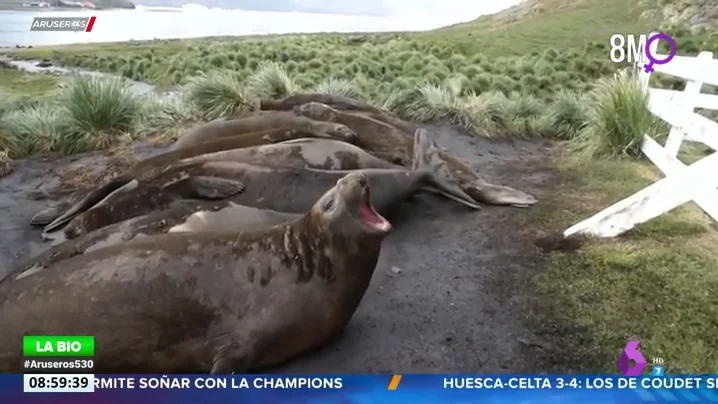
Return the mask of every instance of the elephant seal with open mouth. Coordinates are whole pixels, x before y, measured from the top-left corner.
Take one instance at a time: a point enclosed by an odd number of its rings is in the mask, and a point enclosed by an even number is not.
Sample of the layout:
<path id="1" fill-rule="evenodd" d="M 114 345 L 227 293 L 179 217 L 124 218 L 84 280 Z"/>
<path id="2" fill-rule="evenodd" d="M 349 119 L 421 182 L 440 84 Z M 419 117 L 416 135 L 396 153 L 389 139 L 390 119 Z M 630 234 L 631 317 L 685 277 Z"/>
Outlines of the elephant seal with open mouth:
<path id="1" fill-rule="evenodd" d="M 322 345 L 339 334 L 353 316 L 369 285 L 380 254 L 382 242 L 392 227 L 370 204 L 369 177 L 356 171 L 340 179 L 299 219 L 258 231 L 246 232 L 164 234 L 101 249 L 56 263 L 39 274 L 0 285 L 0 373 L 22 372 L 22 352 L 16 346 L 23 335 L 93 335 L 97 346 L 94 364 L 96 373 L 155 373 L 160 374 L 209 372 L 213 374 L 244 373 L 276 366 Z"/>

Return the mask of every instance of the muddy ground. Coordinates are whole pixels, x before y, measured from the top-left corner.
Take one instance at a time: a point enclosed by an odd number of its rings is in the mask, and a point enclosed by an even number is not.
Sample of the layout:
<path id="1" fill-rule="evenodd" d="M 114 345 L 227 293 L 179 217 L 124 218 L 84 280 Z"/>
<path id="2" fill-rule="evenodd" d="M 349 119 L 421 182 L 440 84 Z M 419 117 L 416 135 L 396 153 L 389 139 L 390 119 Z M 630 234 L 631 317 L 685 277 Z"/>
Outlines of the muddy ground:
<path id="1" fill-rule="evenodd" d="M 342 336 L 324 349 L 306 356 L 276 371 L 282 372 L 345 373 L 431 373 L 444 372 L 517 373 L 543 370 L 539 359 L 555 348 L 532 332 L 526 313 L 531 297 L 530 277 L 545 264 L 535 245 L 531 230 L 518 228 L 517 217 L 528 214 L 516 208 L 488 206 L 477 212 L 431 195 L 423 195 L 406 205 L 401 217 L 394 219 L 395 230 L 385 242 L 376 273 L 361 305 Z M 97 155 L 86 155 L 74 159 L 47 158 L 18 162 L 15 173 L 0 180 L 0 269 L 38 253 L 50 245 L 40 239 L 40 230 L 28 226 L 31 216 L 48 205 L 49 200 L 35 200 L 42 191 L 52 190 L 59 182 L 58 173 L 76 166 L 89 166 L 100 172 L 107 158 Z M 533 141 L 490 142 L 473 138 L 448 127 L 436 127 L 437 142 L 469 161 L 491 182 L 511 186 L 536 195 L 540 200 L 560 182 L 551 164 L 552 145 Z M 161 148 L 143 145 L 136 147 L 140 157 L 162 152 Z"/>

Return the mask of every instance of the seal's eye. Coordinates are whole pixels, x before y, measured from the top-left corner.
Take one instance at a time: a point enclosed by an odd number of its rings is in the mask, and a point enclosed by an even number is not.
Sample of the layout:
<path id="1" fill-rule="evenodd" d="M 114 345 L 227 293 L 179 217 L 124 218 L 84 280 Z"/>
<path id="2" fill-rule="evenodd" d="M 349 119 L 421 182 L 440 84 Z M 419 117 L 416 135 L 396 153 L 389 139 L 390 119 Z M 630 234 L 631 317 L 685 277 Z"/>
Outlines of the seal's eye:
<path id="1" fill-rule="evenodd" d="M 334 199 L 332 198 L 325 202 L 323 207 L 324 211 L 330 211 L 334 206 Z"/>

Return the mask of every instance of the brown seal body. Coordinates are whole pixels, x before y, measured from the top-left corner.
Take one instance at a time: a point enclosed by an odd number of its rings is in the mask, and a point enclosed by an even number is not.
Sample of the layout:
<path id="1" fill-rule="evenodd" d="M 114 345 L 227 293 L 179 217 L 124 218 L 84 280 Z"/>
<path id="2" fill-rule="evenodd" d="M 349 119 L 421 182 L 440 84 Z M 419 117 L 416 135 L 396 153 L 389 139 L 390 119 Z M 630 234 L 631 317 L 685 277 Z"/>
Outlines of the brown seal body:
<path id="1" fill-rule="evenodd" d="M 406 133 L 391 125 L 365 116 L 335 109 L 325 104 L 315 102 L 311 102 L 294 107 L 294 113 L 316 120 L 341 123 L 351 128 L 357 135 L 358 139 L 356 144 L 370 153 L 378 157 L 393 163 L 405 166 L 411 166 L 413 150 L 413 141 L 411 133 Z"/>
<path id="2" fill-rule="evenodd" d="M 273 113 L 242 117 L 221 118 L 199 125 L 180 138 L 171 146 L 172 150 L 196 146 L 208 141 L 250 133 L 276 129 L 292 129 L 305 134 L 300 137 L 308 137 L 329 138 L 352 142 L 356 141 L 356 134 L 344 125 L 313 120 L 306 117 L 298 116 L 291 112 L 277 111 Z M 269 143 L 259 136 L 257 144 Z M 288 140 L 293 137 L 286 137 L 280 140 Z"/>
<path id="3" fill-rule="evenodd" d="M 408 134 L 413 134 L 419 127 L 412 123 L 401 119 L 384 110 L 363 102 L 347 97 L 329 94 L 311 93 L 305 93 L 289 96 L 283 99 L 277 100 L 265 99 L 260 101 L 260 106 L 261 110 L 282 110 L 287 111 L 292 110 L 300 105 L 312 102 L 316 102 L 328 105 L 336 109 L 367 116 L 373 119 L 389 124 L 398 128 Z"/>
<path id="4" fill-rule="evenodd" d="M 201 156 L 195 161 L 190 160 L 172 167 L 155 177 L 141 182 L 134 180 L 106 197 L 103 201 L 73 218 L 64 230 L 66 238 L 72 238 L 114 223 L 150 213 L 155 210 L 165 210 L 177 199 L 191 198 L 195 194 L 212 195 L 214 183 L 221 187 L 220 194 L 237 204 L 284 212 L 299 213 L 306 211 L 317 198 L 348 172 L 341 170 L 324 170 L 290 167 L 275 167 L 249 164 L 245 162 L 216 160 L 204 161 Z M 426 165 L 432 160 L 426 154 L 432 145 L 428 136 L 422 136 L 425 132 L 417 131 L 414 161 L 411 172 L 404 169 L 370 169 L 358 170 L 369 177 L 373 186 L 372 203 L 382 215 L 389 215 L 398 202 L 421 190 L 439 194 L 473 208 L 480 208 L 471 197 L 461 190 L 461 186 L 454 181 L 438 177 L 431 166 Z M 235 183 L 242 185 L 243 191 L 230 194 L 226 191 Z"/>
<path id="5" fill-rule="evenodd" d="M 389 169 L 403 169 L 402 166 L 390 163 L 367 152 L 357 146 L 341 141 L 326 139 L 303 138 L 278 143 L 239 149 L 231 149 L 213 153 L 209 153 L 183 160 L 183 163 L 197 162 L 228 161 L 233 161 L 277 167 L 308 168 L 330 170 L 348 170 L 374 168 Z"/>
<path id="6" fill-rule="evenodd" d="M 259 229 L 297 219 L 301 214 L 281 212 L 239 205 L 226 201 L 206 201 L 180 200 L 175 202 L 166 211 L 156 211 L 98 229 L 71 240 L 55 239 L 56 245 L 29 260 L 10 268 L 0 280 L 27 276 L 37 272 L 48 266 L 71 257 L 132 240 L 163 233 L 184 232 L 211 232 L 244 231 Z"/>
<path id="7" fill-rule="evenodd" d="M 336 110 L 326 105 L 314 102 L 301 105 L 295 108 L 296 113 L 316 119 L 342 123 L 355 130 L 359 139 L 356 144 L 382 159 L 406 166 L 408 158 L 412 155 L 414 145 L 403 132 L 392 126 L 364 116 Z M 536 203 L 537 199 L 533 196 L 522 191 L 505 186 L 492 184 L 486 181 L 473 170 L 470 166 L 441 147 L 432 140 L 432 152 L 427 154 L 431 156 L 431 166 L 437 167 L 442 166 L 440 176 L 447 178 L 453 178 L 461 184 L 464 191 L 473 197 L 475 201 L 495 205 L 509 205 L 519 207 L 526 207 Z M 427 132 L 424 128 L 416 132 Z"/>
<path id="8" fill-rule="evenodd" d="M 190 147 L 173 150 L 141 161 L 128 171 L 94 190 L 77 195 L 38 213 L 31 220 L 31 225 L 45 225 L 45 232 L 51 232 L 63 226 L 78 213 L 85 210 L 99 202 L 112 192 L 134 180 L 140 180 L 151 177 L 165 170 L 170 166 L 182 160 L 194 157 L 222 151 L 247 148 L 267 143 L 271 145 L 284 140 L 300 138 L 308 133 L 295 129 L 273 129 L 265 131 L 217 139 L 209 141 Z M 350 154 L 365 156 L 364 160 L 372 157 L 360 149 L 345 143 L 346 147 L 341 151 L 337 145 L 332 162 L 339 158 L 350 158 Z M 331 167 L 335 169 L 374 168 L 385 168 L 377 162 L 363 166 Z M 257 155 L 256 162 L 261 157 L 253 148 L 244 152 L 238 152 L 236 158 L 241 160 L 242 156 L 252 156 Z M 306 156 L 314 156 L 318 154 L 306 152 Z M 303 166 L 299 162 L 295 162 L 295 166 Z M 338 140 L 331 144 L 340 144 Z M 319 164 L 313 168 L 322 168 Z"/>
<path id="9" fill-rule="evenodd" d="M 293 108 L 311 102 L 316 102 L 328 105 L 339 110 L 366 111 L 366 112 L 383 113 L 382 110 L 369 104 L 347 97 L 329 94 L 315 93 L 303 93 L 289 96 L 279 100 L 267 99 L 260 100 L 260 110 L 293 111 Z"/>
<path id="10" fill-rule="evenodd" d="M 96 373 L 241 373 L 269 368 L 322 345 L 338 334 L 350 320 L 364 295 L 377 264 L 382 242 L 392 227 L 369 204 L 367 178 L 358 172 L 343 178 L 314 204 L 310 211 L 295 221 L 252 232 L 162 234 L 98 250 L 59 262 L 43 271 L 42 275 L 30 276 L 0 285 L 0 343 L 0 372 L 22 372 L 22 352 L 17 343 L 25 335 L 93 335 L 96 346 L 94 364 Z"/>

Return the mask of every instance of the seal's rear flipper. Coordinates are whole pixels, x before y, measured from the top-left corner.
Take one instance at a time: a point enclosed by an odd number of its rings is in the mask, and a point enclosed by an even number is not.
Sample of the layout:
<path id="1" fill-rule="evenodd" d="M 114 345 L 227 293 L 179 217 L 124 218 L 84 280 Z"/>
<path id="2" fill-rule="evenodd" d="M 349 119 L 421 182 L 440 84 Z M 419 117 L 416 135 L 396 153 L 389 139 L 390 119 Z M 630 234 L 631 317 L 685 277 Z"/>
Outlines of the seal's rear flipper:
<path id="1" fill-rule="evenodd" d="M 431 160 L 432 149 L 438 150 L 433 145 L 428 133 L 425 129 L 418 129 L 415 133 L 414 153 L 412 167 L 412 171 L 424 171 L 428 173 L 428 178 L 429 184 L 423 187 L 424 190 L 441 195 L 474 209 L 480 209 L 480 207 L 473 198 L 464 191 L 457 181 L 441 177 L 432 169 Z"/>
<path id="2" fill-rule="evenodd" d="M 46 226 L 61 215 L 62 213 L 66 211 L 69 206 L 69 203 L 63 203 L 44 209 L 36 214 L 31 218 L 30 223 L 33 226 Z"/>
<path id="3" fill-rule="evenodd" d="M 225 178 L 206 176 L 195 176 L 187 179 L 192 195 L 197 198 L 206 199 L 224 199 L 238 194 L 244 191 L 244 185 L 241 181 L 225 179 Z"/>
<path id="4" fill-rule="evenodd" d="M 527 207 L 537 203 L 537 198 L 527 193 L 506 186 L 490 184 L 485 182 L 480 182 L 476 181 L 465 186 L 464 189 L 468 195 L 478 202 L 494 205 L 505 205 L 517 207 Z"/>
<path id="5" fill-rule="evenodd" d="M 76 216 L 94 206 L 98 203 L 106 199 L 110 195 L 126 186 L 130 180 L 123 176 L 121 176 L 108 183 L 92 191 L 71 206 L 44 228 L 44 232 L 52 232 L 64 226 Z"/>

